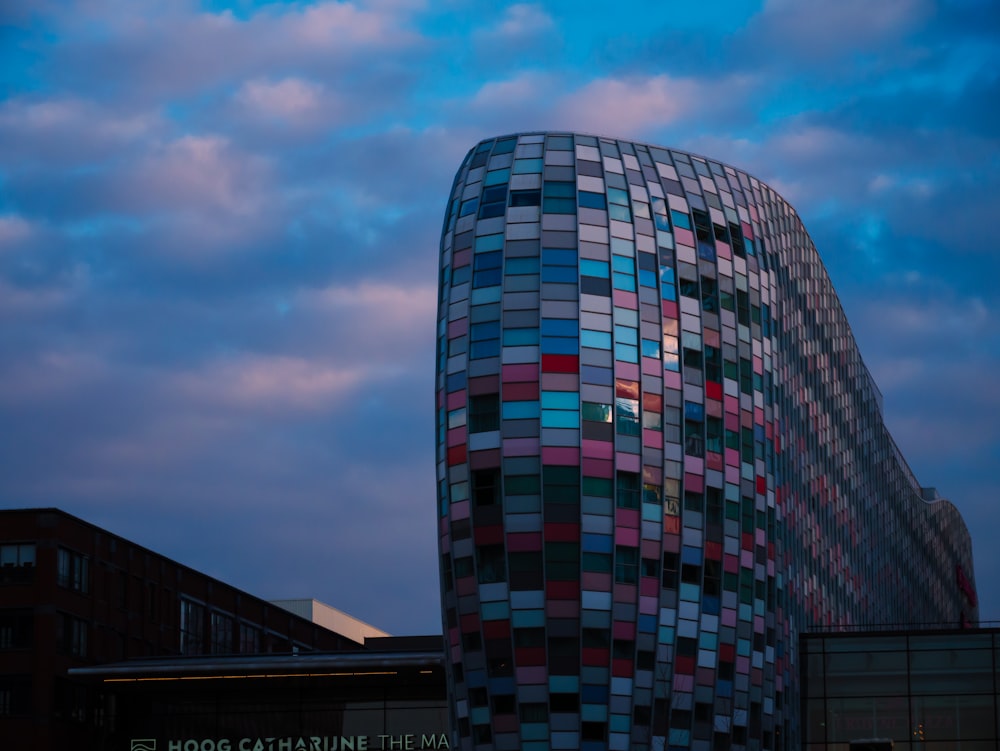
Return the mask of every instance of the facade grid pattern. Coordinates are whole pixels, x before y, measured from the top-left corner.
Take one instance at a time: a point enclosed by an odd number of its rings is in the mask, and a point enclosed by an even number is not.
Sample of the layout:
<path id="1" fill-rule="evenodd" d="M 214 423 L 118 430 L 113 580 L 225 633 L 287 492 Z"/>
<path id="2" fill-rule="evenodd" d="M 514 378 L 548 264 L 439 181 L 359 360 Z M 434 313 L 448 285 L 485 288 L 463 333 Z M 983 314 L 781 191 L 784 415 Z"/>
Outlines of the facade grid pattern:
<path id="1" fill-rule="evenodd" d="M 778 749 L 798 745 L 797 636 L 813 626 L 976 621 L 970 538 L 955 507 L 922 491 L 882 423 L 880 394 L 866 369 L 824 267 L 794 210 L 767 185 L 730 166 L 674 150 L 584 135 L 537 133 L 486 140 L 470 151 L 458 173 L 445 216 L 441 248 L 436 397 L 438 512 L 445 636 L 458 745 L 464 749 Z"/>
<path id="2" fill-rule="evenodd" d="M 996 751 L 1000 746 L 1000 714 L 997 710 L 997 699 L 1000 694 L 1000 633 L 996 628 L 955 631 L 920 630 L 907 632 L 811 633 L 801 637 L 803 748 L 812 751 L 848 749 L 851 742 L 861 738 L 876 738 L 892 742 L 894 751 L 945 751 L 952 748 L 967 751 Z"/>

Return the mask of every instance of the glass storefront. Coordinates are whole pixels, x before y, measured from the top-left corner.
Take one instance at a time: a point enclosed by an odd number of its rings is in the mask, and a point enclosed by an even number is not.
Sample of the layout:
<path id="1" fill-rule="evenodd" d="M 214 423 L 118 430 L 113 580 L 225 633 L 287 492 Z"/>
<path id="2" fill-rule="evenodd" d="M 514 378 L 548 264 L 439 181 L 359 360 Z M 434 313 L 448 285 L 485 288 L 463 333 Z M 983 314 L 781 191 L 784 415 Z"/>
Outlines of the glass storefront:
<path id="1" fill-rule="evenodd" d="M 319 657 L 308 666 L 290 666 L 294 658 L 253 669 L 217 661 L 214 669 L 200 668 L 177 659 L 159 671 L 144 670 L 141 662 L 128 665 L 127 674 L 96 668 L 87 671 L 91 679 L 100 681 L 114 702 L 107 733 L 99 748 L 105 751 L 416 751 L 451 748 L 445 679 L 439 654 L 432 659 L 408 664 L 342 664 L 334 656 L 325 665 Z"/>
<path id="2" fill-rule="evenodd" d="M 875 634 L 811 634 L 802 637 L 803 707 L 805 748 L 812 750 L 848 751 L 851 742 L 866 739 L 892 740 L 894 751 L 995 751 L 1000 748 L 997 705 L 997 668 L 1000 663 L 1000 630 L 985 629 L 947 632 L 918 632 Z"/>

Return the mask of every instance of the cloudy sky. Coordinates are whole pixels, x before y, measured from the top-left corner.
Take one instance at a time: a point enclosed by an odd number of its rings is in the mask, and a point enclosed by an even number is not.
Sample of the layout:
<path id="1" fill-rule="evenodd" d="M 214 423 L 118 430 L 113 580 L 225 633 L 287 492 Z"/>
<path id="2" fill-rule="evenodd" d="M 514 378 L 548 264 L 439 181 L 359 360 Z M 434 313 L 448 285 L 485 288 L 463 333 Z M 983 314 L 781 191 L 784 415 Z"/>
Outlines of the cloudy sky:
<path id="1" fill-rule="evenodd" d="M 885 419 L 918 478 L 958 504 L 973 533 L 983 617 L 1000 620 L 1000 383 L 1000 90 L 1000 8 L 994 0 L 734 0 L 713 3 L 564 1 L 490 4 L 476 0 L 374 0 L 262 3 L 238 0 L 2 0 L 0 9 L 0 507 L 56 506 L 265 598 L 315 596 L 397 634 L 440 631 L 435 550 L 432 392 L 438 235 L 451 180 L 466 151 L 481 138 L 521 130 L 572 129 L 674 146 L 730 162 L 770 183 L 799 210 L 833 278 L 861 349 L 885 396 Z"/>

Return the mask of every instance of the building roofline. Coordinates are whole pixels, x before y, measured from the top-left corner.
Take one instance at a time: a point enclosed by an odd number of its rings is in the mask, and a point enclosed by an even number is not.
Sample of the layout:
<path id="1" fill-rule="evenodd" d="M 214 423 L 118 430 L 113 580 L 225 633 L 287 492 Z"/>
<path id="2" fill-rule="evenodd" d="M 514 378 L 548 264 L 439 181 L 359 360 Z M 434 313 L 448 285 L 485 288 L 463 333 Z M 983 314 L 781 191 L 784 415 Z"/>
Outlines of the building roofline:
<path id="1" fill-rule="evenodd" d="M 310 624 L 334 634 L 348 642 L 363 646 L 363 640 L 356 639 L 303 616 L 272 600 L 253 593 L 217 577 L 178 561 L 110 530 L 56 507 L 28 507 L 24 508 L 0 508 L 0 519 L 8 515 L 24 515 L 53 514 L 65 520 L 89 529 L 93 532 L 111 537 L 132 546 L 139 551 L 155 557 L 197 577 L 201 577 L 217 585 L 228 588 L 288 616 Z M 352 615 L 343 614 L 357 621 Z M 372 629 L 379 630 L 372 625 Z"/>
<path id="2" fill-rule="evenodd" d="M 217 656 L 138 659 L 118 663 L 72 668 L 68 672 L 73 677 L 111 681 L 170 680 L 220 678 L 263 678 L 267 677 L 332 676 L 388 674 L 399 669 L 431 669 L 444 667 L 444 648 L 440 650 L 317 653 Z"/>

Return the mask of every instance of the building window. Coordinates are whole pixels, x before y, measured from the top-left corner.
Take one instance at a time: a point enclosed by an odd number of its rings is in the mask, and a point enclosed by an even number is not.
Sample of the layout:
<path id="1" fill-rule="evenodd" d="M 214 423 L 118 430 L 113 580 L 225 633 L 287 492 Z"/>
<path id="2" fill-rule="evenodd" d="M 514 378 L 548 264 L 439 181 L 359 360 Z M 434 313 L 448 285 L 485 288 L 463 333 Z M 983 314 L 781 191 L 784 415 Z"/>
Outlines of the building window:
<path id="1" fill-rule="evenodd" d="M 721 383 L 723 371 L 721 349 L 707 345 L 704 348 L 704 357 L 705 379 L 712 382 Z"/>
<path id="2" fill-rule="evenodd" d="M 641 559 L 641 576 L 648 577 L 659 578 L 659 561 L 654 558 L 644 558 Z"/>
<path id="3" fill-rule="evenodd" d="M 499 250 L 489 252 L 479 253 L 474 256 L 473 288 L 479 288 L 499 285 L 502 280 L 502 254 Z M 504 203 L 495 204 L 495 208 L 502 214 L 504 210 Z M 504 196 L 502 200 L 506 201 Z"/>
<path id="4" fill-rule="evenodd" d="M 685 454 L 696 457 L 700 457 L 704 456 L 704 439 L 702 431 L 702 423 L 694 420 L 685 420 Z"/>
<path id="5" fill-rule="evenodd" d="M 257 627 L 249 623 L 241 622 L 239 628 L 240 632 L 239 652 L 242 654 L 256 654 L 260 652 L 260 632 Z"/>
<path id="6" fill-rule="evenodd" d="M 291 652 L 291 641 L 284 635 L 269 630 L 265 635 L 266 651 L 270 653 L 287 653 Z"/>
<path id="7" fill-rule="evenodd" d="M 580 547 L 578 543 L 566 542 L 548 542 L 544 543 L 545 551 L 545 575 L 547 580 L 554 581 L 571 581 L 578 580 L 581 562 L 580 555 Z"/>
<path id="8" fill-rule="evenodd" d="M 627 584 L 636 584 L 638 576 L 638 549 L 634 547 L 622 546 L 616 546 L 615 559 L 615 578 L 616 582 Z"/>
<path id="9" fill-rule="evenodd" d="M 31 677 L 27 675 L 2 675 L 0 679 L 0 717 L 21 716 L 30 715 L 32 711 L 32 694 Z"/>
<path id="10" fill-rule="evenodd" d="M 542 552 L 510 552 L 510 589 L 515 590 L 535 590 L 544 588 L 543 563 Z"/>
<path id="11" fill-rule="evenodd" d="M 57 634 L 56 641 L 57 649 L 60 653 L 82 658 L 86 658 L 88 651 L 88 622 L 66 613 L 59 613 L 57 619 Z"/>
<path id="12" fill-rule="evenodd" d="M 507 199 L 507 185 L 503 184 L 485 188 L 482 196 L 478 219 L 486 219 L 501 216 L 503 216 Z"/>
<path id="13" fill-rule="evenodd" d="M 204 634 L 204 606 L 191 600 L 182 597 L 180 603 L 180 653 L 184 655 L 198 655 L 203 654 L 205 645 Z"/>
<path id="14" fill-rule="evenodd" d="M 640 500 L 640 477 L 638 473 L 622 471 L 618 471 L 616 483 L 616 500 L 618 508 L 638 509 Z"/>
<path id="15" fill-rule="evenodd" d="M 470 325 L 470 344 L 469 353 L 470 359 L 479 359 L 498 356 L 500 351 L 500 321 L 488 321 Z"/>
<path id="16" fill-rule="evenodd" d="M 6 544 L 0 545 L 0 584 L 9 583 L 18 583 L 30 581 L 33 576 L 35 564 L 35 545 L 31 543 L 23 543 L 21 544 Z"/>
<path id="17" fill-rule="evenodd" d="M 639 408 L 639 403 L 637 399 L 633 399 L 618 397 L 616 399 L 616 432 L 621 435 L 640 435 Z"/>
<path id="18" fill-rule="evenodd" d="M 582 402 L 581 406 L 582 420 L 610 424 L 612 421 L 612 409 L 610 404 L 597 403 L 591 402 Z"/>
<path id="19" fill-rule="evenodd" d="M 486 506 L 498 504 L 500 495 L 500 477 L 498 469 L 486 469 L 484 470 L 474 470 L 472 474 L 472 481 L 473 501 L 476 506 Z"/>
<path id="20" fill-rule="evenodd" d="M 499 394 L 495 394 L 475 395 L 470 398 L 468 420 L 469 418 L 469 433 L 475 433 L 499 430 L 500 409 Z"/>
<path id="21" fill-rule="evenodd" d="M 114 577 L 117 599 L 119 608 L 128 610 L 129 601 L 129 577 L 127 572 L 120 570 L 116 572 L 112 571 L 108 572 L 108 586 L 110 586 L 110 579 Z"/>
<path id="22" fill-rule="evenodd" d="M 504 545 L 485 545 L 477 547 L 477 562 L 478 582 L 483 583 L 492 583 L 506 581 L 506 562 Z"/>
<path id="23" fill-rule="evenodd" d="M 58 583 L 60 587 L 67 588 L 85 594 L 89 593 L 89 560 L 81 554 L 59 547 L 58 554 Z"/>
<path id="24" fill-rule="evenodd" d="M 590 552 L 583 552 L 582 557 L 582 567 L 584 572 L 610 573 L 612 569 L 612 557 L 610 553 Z"/>
<path id="25" fill-rule="evenodd" d="M 6 544 L 0 545 L 0 567 L 6 568 L 23 567 L 31 567 L 35 565 L 35 546 L 32 542 L 22 544 Z"/>
<path id="26" fill-rule="evenodd" d="M 89 693 L 86 686 L 58 677 L 55 682 L 55 692 L 54 711 L 56 716 L 79 723 L 86 723 L 88 716 Z"/>
<path id="27" fill-rule="evenodd" d="M 211 612 L 211 654 L 219 655 L 232 654 L 233 650 L 233 632 L 234 634 L 233 619 L 229 616 L 223 613 Z"/>
<path id="28" fill-rule="evenodd" d="M 537 189 L 528 189 L 524 190 L 511 190 L 509 196 L 509 205 L 512 207 L 522 207 L 539 206 L 541 202 L 541 191 Z"/>
<path id="29" fill-rule="evenodd" d="M 32 646 L 33 626 L 32 610 L 23 608 L 17 609 L 6 609 L 0 610 L 0 651 L 9 650 L 28 649 Z"/>
<path id="30" fill-rule="evenodd" d="M 573 466 L 557 466 L 545 465 L 543 469 L 543 495 L 545 503 L 580 504 L 581 479 L 579 467 Z"/>

